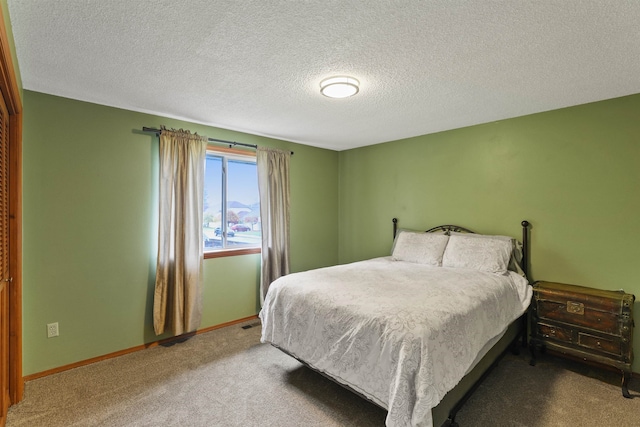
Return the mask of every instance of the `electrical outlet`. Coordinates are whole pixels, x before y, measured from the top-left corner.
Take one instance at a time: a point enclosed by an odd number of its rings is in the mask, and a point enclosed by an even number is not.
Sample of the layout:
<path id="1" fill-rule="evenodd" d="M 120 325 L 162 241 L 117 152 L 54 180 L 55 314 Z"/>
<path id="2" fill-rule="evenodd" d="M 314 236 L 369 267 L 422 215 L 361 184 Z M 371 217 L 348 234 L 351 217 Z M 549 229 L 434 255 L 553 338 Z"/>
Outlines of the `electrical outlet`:
<path id="1" fill-rule="evenodd" d="M 59 336 L 59 327 L 58 322 L 53 323 L 47 324 L 47 337 L 50 338 L 54 337 Z"/>

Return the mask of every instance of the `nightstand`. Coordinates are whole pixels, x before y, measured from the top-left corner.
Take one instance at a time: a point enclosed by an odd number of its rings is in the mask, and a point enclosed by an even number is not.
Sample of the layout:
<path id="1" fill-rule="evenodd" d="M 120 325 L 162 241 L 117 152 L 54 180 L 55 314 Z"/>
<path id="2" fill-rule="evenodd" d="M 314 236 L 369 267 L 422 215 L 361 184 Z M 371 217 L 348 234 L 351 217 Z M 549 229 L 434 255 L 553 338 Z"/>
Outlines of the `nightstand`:
<path id="1" fill-rule="evenodd" d="M 622 394 L 629 399 L 628 382 L 632 374 L 631 366 L 633 359 L 632 337 L 633 333 L 633 304 L 636 296 L 620 291 L 608 291 L 567 284 L 539 281 L 533 284 L 533 296 L 530 312 L 530 349 L 532 354 L 531 365 L 535 365 L 537 348 L 545 348 L 593 362 L 614 367 L 622 371 Z"/>

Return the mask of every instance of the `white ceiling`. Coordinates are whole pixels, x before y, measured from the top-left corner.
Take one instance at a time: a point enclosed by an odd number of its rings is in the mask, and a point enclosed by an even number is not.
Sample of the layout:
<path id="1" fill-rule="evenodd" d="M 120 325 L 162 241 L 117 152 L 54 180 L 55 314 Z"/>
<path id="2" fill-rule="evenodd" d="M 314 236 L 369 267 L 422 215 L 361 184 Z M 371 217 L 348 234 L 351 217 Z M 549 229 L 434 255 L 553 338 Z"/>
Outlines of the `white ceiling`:
<path id="1" fill-rule="evenodd" d="M 248 1 L 226 0 L 8 0 L 19 66 L 25 89 L 337 150 L 353 148 L 611 98 L 640 93 L 640 0 L 360 0 L 260 0 Z M 351 75 L 361 81 L 360 93 L 349 99 L 328 99 L 319 93 L 319 81 L 333 75 Z"/>

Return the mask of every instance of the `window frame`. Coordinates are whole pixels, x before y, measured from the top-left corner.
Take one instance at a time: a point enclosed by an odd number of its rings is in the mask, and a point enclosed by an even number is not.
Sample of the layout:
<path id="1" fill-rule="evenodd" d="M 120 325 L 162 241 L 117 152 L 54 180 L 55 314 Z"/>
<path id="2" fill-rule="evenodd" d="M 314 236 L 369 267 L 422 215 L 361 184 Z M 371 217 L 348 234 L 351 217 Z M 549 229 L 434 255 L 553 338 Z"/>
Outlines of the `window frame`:
<path id="1" fill-rule="evenodd" d="M 203 254 L 204 259 L 217 258 L 250 254 L 257 254 L 261 253 L 261 245 L 257 247 L 227 248 L 223 248 L 214 250 L 204 251 Z M 215 146 L 208 144 L 206 150 L 208 155 L 210 153 L 232 158 L 238 156 L 256 161 L 256 153 L 245 150 Z M 226 194 L 227 190 L 226 187 L 223 191 L 223 202 L 226 203 Z"/>

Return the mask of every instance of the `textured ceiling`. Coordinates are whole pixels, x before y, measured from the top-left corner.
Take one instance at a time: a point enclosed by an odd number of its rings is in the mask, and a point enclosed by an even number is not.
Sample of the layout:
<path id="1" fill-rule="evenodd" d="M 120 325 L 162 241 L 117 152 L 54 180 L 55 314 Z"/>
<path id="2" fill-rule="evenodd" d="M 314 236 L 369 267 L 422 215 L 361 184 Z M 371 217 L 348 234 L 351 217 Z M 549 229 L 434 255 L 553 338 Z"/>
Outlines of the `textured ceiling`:
<path id="1" fill-rule="evenodd" d="M 314 1 L 158 0 L 8 0 L 21 78 L 25 89 L 333 149 L 342 150 L 627 95 L 640 93 L 640 1 L 636 0 L 458 0 Z M 319 94 L 319 82 L 329 76 L 346 74 L 361 80 L 360 93 L 349 99 L 329 99 Z"/>

